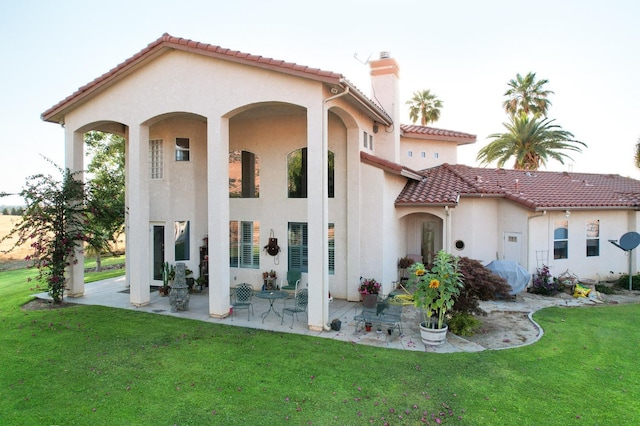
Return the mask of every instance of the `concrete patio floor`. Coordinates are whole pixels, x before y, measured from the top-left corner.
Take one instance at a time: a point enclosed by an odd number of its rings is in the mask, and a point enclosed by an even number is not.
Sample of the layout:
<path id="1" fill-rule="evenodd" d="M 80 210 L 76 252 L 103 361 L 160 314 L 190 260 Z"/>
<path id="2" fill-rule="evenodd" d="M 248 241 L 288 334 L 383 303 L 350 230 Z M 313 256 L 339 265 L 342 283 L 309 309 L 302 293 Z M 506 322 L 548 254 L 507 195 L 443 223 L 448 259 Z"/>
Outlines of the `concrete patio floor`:
<path id="1" fill-rule="evenodd" d="M 293 333 L 366 345 L 402 350 L 421 351 L 437 353 L 466 352 L 476 352 L 488 349 L 449 332 L 447 342 L 439 346 L 427 346 L 422 343 L 418 323 L 418 311 L 412 306 L 404 306 L 402 312 L 403 334 L 394 329 L 390 335 L 385 328 L 379 333 L 375 330 L 370 331 L 356 330 L 354 317 L 361 309 L 361 303 L 335 299 L 329 304 L 329 320 L 337 318 L 342 322 L 340 331 L 312 331 L 308 329 L 306 315 L 301 314 L 291 328 L 291 317 L 286 315 L 283 324 L 281 318 L 272 312 L 262 321 L 261 315 L 269 309 L 269 300 L 253 297 L 254 312 L 248 320 L 247 311 L 243 310 L 223 319 L 211 318 L 208 313 L 208 288 L 199 293 L 191 293 L 188 311 L 171 312 L 168 297 L 161 297 L 157 291 L 152 291 L 150 303 L 142 307 L 134 307 L 130 302 L 125 276 L 86 284 L 84 297 L 74 298 L 65 298 L 67 302 L 78 304 L 97 305 L 178 317 L 213 323 L 267 330 L 284 333 Z M 481 302 L 481 307 L 487 312 L 501 311 L 530 313 L 547 306 L 566 306 L 581 302 L 557 298 L 542 297 L 525 293 L 514 300 Z M 274 309 L 280 313 L 284 305 L 284 300 L 274 300 Z M 48 293 L 41 293 L 34 296 L 41 299 L 49 299 Z M 539 327 L 534 342 L 543 334 Z"/>

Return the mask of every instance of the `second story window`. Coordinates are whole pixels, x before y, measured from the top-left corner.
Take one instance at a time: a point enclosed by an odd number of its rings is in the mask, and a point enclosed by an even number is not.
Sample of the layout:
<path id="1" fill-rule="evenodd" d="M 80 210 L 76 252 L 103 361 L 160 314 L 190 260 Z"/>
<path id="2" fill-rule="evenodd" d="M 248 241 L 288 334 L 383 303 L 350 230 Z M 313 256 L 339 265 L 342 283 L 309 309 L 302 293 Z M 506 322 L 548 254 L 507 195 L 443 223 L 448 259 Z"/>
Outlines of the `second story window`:
<path id="1" fill-rule="evenodd" d="M 234 151 L 229 153 L 229 198 L 259 198 L 260 188 L 260 166 L 259 157 L 252 153 L 247 151 Z"/>
<path id="2" fill-rule="evenodd" d="M 175 157 L 176 161 L 189 161 L 189 145 L 190 141 L 189 138 L 176 138 L 176 155 Z"/>
<path id="3" fill-rule="evenodd" d="M 288 198 L 307 198 L 307 148 L 301 148 L 290 153 L 287 158 L 288 186 Z M 328 168 L 327 172 L 328 198 L 334 198 L 335 184 L 335 156 L 332 151 L 328 151 Z"/>
<path id="4" fill-rule="evenodd" d="M 150 179 L 163 179 L 163 139 L 154 139 L 150 141 L 150 173 L 151 171 Z"/>

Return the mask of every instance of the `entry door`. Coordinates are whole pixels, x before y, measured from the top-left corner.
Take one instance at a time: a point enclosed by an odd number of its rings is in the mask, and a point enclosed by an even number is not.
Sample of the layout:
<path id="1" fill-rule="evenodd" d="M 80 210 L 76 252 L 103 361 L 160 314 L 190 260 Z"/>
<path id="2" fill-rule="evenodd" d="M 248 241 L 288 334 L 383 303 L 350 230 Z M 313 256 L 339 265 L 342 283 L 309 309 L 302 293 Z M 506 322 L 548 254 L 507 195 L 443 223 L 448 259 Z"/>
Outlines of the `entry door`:
<path id="1" fill-rule="evenodd" d="M 520 263 L 521 261 L 522 241 L 522 234 L 514 232 L 504 232 L 503 259 Z"/>
<path id="2" fill-rule="evenodd" d="M 421 253 L 424 264 L 430 264 L 433 262 L 435 253 L 437 252 L 436 241 L 437 227 L 435 222 L 430 221 L 428 222 L 423 222 L 422 227 L 422 232 Z"/>
<path id="3" fill-rule="evenodd" d="M 152 260 L 152 276 L 154 281 L 162 281 L 163 265 L 165 261 L 164 249 L 165 233 L 165 229 L 164 225 L 153 225 L 152 230 L 152 251 L 153 255 Z"/>

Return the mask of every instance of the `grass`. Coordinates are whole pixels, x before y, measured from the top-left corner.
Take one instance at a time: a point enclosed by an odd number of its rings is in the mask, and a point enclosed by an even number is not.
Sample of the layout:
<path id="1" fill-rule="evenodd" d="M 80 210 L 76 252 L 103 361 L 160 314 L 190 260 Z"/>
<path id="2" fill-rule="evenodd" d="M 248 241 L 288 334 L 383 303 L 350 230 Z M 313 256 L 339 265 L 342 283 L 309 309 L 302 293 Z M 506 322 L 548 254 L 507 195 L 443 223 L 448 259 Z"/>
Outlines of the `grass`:
<path id="1" fill-rule="evenodd" d="M 22 311 L 19 306 L 30 299 L 33 284 L 25 281 L 33 271 L 19 270 L 0 273 L 0 365 L 12 367 L 0 369 L 0 415 L 3 424 L 20 425 L 47 424 L 137 425 L 262 424 L 422 424 L 421 419 L 436 425 L 436 416 L 445 424 L 480 425 L 507 424 L 537 425 L 596 424 L 638 424 L 640 420 L 640 373 L 636 367 L 640 335 L 635 320 L 640 313 L 640 305 L 631 305 L 573 309 L 549 308 L 534 315 L 546 331 L 542 339 L 530 347 L 477 353 L 435 354 L 377 348 L 305 336 L 255 330 L 97 306 L 78 306 L 38 311 Z"/>

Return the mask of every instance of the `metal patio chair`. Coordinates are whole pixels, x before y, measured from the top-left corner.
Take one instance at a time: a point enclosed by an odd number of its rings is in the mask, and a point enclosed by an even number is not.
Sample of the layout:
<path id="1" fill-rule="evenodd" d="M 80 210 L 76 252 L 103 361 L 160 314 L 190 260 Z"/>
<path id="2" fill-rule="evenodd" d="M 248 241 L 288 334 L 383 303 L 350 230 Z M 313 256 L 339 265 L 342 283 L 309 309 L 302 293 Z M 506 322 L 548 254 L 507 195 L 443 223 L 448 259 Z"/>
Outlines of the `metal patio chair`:
<path id="1" fill-rule="evenodd" d="M 248 320 L 250 320 L 250 315 L 253 314 L 253 307 L 252 302 L 253 292 L 253 288 L 250 284 L 246 283 L 241 283 L 236 286 L 234 290 L 234 294 L 233 300 L 231 304 L 233 308 L 233 315 L 235 316 L 237 310 L 246 309 L 248 313 Z"/>
<path id="2" fill-rule="evenodd" d="M 307 314 L 308 298 L 308 289 L 304 288 L 299 290 L 294 300 L 295 301 L 293 306 L 287 307 L 285 306 L 282 311 L 282 318 L 281 325 L 284 321 L 284 314 L 292 316 L 291 330 L 293 328 L 294 318 L 295 315 L 295 320 L 298 320 L 298 313 L 303 313 Z"/>

